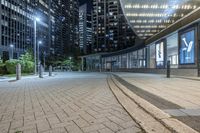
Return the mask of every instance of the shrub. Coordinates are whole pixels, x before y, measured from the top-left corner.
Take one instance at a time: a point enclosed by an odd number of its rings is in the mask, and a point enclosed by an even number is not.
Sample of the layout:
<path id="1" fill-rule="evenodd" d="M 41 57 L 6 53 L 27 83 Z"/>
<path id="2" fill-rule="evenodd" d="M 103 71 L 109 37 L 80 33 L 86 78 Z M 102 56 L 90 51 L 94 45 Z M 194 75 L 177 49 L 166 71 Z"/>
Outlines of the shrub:
<path id="1" fill-rule="evenodd" d="M 22 72 L 25 73 L 32 73 L 34 69 L 34 63 L 31 61 L 20 61 L 20 63 L 22 67 Z"/>
<path id="2" fill-rule="evenodd" d="M 34 67 L 33 56 L 30 52 L 28 52 L 23 55 L 21 55 L 20 59 L 20 63 L 22 67 L 22 72 L 25 73 L 32 73 L 34 71 Z"/>
<path id="3" fill-rule="evenodd" d="M 6 67 L 2 60 L 0 60 L 0 75 L 3 75 L 7 73 Z"/>
<path id="4" fill-rule="evenodd" d="M 5 64 L 8 74 L 15 74 L 16 72 L 16 65 L 21 62 L 19 60 L 11 59 L 13 60 L 9 60 L 5 62 Z"/>

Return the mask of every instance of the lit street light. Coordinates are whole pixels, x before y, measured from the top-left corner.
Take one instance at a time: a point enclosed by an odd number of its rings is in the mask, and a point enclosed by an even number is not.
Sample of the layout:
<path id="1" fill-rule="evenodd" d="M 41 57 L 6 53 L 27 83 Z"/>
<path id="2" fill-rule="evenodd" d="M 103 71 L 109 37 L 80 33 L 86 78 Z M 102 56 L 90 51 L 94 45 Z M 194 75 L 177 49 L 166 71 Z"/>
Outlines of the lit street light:
<path id="1" fill-rule="evenodd" d="M 12 44 L 10 45 L 11 51 L 11 59 L 13 59 L 13 53 L 14 45 Z"/>
<path id="2" fill-rule="evenodd" d="M 38 41 L 37 48 L 37 52 L 38 56 L 37 54 L 38 58 L 37 56 L 38 60 L 38 70 L 39 72 L 40 62 L 40 46 L 42 43 L 42 41 Z"/>
<path id="3" fill-rule="evenodd" d="M 37 55 L 37 51 L 36 53 L 37 49 L 37 22 L 41 21 L 40 20 L 39 18 L 35 17 L 34 22 L 34 67 L 35 65 L 34 72 L 36 76 L 37 72 L 37 56 L 36 58 Z"/>
<path id="4" fill-rule="evenodd" d="M 72 57 L 69 57 L 70 61 L 70 71 L 72 71 L 71 67 L 71 63 Z"/>

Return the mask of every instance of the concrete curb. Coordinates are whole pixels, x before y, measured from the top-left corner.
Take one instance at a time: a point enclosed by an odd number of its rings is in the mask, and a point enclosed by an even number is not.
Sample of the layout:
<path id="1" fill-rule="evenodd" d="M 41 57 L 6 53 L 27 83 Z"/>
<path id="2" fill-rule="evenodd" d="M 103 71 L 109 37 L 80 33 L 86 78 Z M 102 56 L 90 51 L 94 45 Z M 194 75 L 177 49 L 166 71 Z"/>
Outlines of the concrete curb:
<path id="1" fill-rule="evenodd" d="M 176 119 L 173 118 L 168 114 L 158 108 L 147 101 L 138 96 L 124 86 L 119 82 L 112 76 L 113 77 L 111 77 L 116 86 L 129 98 L 132 100 L 140 107 L 146 112 L 149 114 L 158 121 L 172 132 L 179 133 L 198 133 L 198 132 L 181 122 Z"/>
<path id="2" fill-rule="evenodd" d="M 111 90 L 115 96 L 118 101 L 122 106 L 129 114 L 135 121 L 144 131 L 144 132 L 151 133 L 170 133 L 171 131 L 169 129 L 159 122 L 143 109 L 137 105 L 134 101 L 125 95 L 118 87 L 114 82 L 112 79 L 113 78 L 108 78 L 108 84 Z"/>
<path id="3" fill-rule="evenodd" d="M 38 75 L 32 75 L 28 76 L 22 76 L 22 79 L 21 80 L 27 79 L 32 79 L 39 78 Z M 16 80 L 16 77 L 12 77 L 10 78 L 0 79 L 0 82 L 7 82 L 11 81 Z M 49 74 L 44 74 L 44 78 L 49 77 L 51 77 L 47 75 Z M 58 74 L 52 74 L 51 78 L 52 77 L 53 77 L 57 75 Z M 19 81 L 20 81 L 20 80 L 19 80 Z"/>

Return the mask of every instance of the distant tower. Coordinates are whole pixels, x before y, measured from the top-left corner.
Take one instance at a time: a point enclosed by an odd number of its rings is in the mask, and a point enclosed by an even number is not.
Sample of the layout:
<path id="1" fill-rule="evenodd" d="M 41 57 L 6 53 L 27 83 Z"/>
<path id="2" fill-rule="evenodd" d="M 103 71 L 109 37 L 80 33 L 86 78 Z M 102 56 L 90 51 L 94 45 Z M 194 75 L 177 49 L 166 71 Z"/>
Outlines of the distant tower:
<path id="1" fill-rule="evenodd" d="M 85 4 L 80 7 L 79 8 L 79 43 L 80 49 L 82 54 L 87 54 L 91 53 L 92 37 L 92 27 L 91 16 L 91 12 L 88 11 L 87 4 Z"/>
<path id="2" fill-rule="evenodd" d="M 56 41 L 54 46 L 55 50 L 55 54 L 59 57 L 65 57 L 74 56 L 76 53 L 76 49 L 78 49 L 78 43 L 79 45 L 78 39 L 78 35 L 79 17 L 79 4 L 78 0 L 52 0 L 54 1 L 54 5 L 52 2 L 52 7 L 53 5 L 57 15 L 56 16 L 54 30 L 55 28 L 55 41 Z M 55 6 L 56 5 L 58 6 Z"/>
<path id="3" fill-rule="evenodd" d="M 127 23 L 122 11 L 121 6 L 119 0 L 114 0 L 116 1 L 110 0 L 93 0 L 93 13 L 92 17 L 93 27 L 94 32 L 93 37 L 94 37 L 93 44 L 92 48 L 94 53 L 101 52 L 109 52 L 118 50 L 126 48 L 135 44 L 135 34 Z"/>

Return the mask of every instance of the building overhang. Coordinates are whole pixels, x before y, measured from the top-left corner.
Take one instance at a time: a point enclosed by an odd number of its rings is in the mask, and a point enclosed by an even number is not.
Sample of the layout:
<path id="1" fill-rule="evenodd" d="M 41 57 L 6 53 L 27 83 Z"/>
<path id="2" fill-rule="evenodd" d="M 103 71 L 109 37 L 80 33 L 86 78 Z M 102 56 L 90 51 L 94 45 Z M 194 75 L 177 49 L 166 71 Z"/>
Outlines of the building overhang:
<path id="1" fill-rule="evenodd" d="M 132 28 L 138 36 L 142 39 L 148 39 L 156 34 L 169 27 L 169 26 L 188 14 L 189 13 L 195 10 L 199 7 L 200 7 L 200 1 L 198 0 L 120 0 L 120 1 L 124 14 Z"/>
<path id="2" fill-rule="evenodd" d="M 199 21 L 200 19 L 200 7 L 198 8 L 184 17 L 173 24 L 171 25 L 167 28 L 156 34 L 145 41 L 146 46 L 147 45 L 159 40 L 178 30 L 180 30 L 187 27 L 188 26 L 193 24 Z"/>

